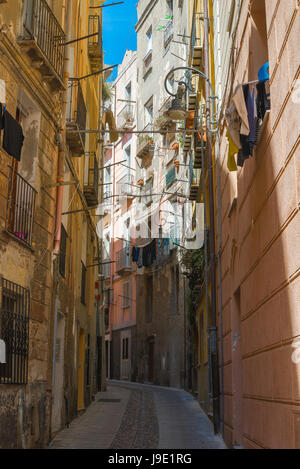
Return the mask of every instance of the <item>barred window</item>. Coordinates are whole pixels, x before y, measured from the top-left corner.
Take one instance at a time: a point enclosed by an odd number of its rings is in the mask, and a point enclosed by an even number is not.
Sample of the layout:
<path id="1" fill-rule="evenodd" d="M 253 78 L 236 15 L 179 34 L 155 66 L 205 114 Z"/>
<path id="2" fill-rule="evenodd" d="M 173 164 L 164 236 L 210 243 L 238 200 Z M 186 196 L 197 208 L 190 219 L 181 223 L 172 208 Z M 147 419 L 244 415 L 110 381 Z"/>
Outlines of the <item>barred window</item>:
<path id="1" fill-rule="evenodd" d="M 5 363 L 0 363 L 0 383 L 5 384 L 26 384 L 28 377 L 28 361 L 29 339 L 29 320 L 30 298 L 29 290 L 22 287 L 12 282 L 0 277 L 0 338 L 5 342 Z"/>

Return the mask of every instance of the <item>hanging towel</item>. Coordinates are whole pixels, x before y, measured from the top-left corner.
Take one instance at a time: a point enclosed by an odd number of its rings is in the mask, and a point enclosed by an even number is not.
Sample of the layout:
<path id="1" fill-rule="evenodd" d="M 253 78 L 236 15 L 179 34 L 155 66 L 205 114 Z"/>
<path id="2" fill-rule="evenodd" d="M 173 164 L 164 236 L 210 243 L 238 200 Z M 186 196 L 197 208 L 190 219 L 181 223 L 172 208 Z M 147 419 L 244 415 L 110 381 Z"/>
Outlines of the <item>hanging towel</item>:
<path id="1" fill-rule="evenodd" d="M 258 118 L 262 120 L 264 119 L 265 114 L 267 110 L 270 110 L 270 100 L 268 99 L 264 82 L 263 82 L 256 84 L 257 92 L 257 102 L 256 100 Z"/>
<path id="2" fill-rule="evenodd" d="M 235 160 L 234 155 L 238 153 L 239 149 L 235 144 L 228 130 L 226 134 L 226 135 L 228 139 L 229 145 L 228 151 L 227 166 L 230 172 L 231 171 L 237 171 L 237 165 Z"/>
<path id="3" fill-rule="evenodd" d="M 2 124 L 2 128 L 4 129 L 3 142 L 3 147 L 6 152 L 13 157 L 19 161 L 20 161 L 22 147 L 23 145 L 24 137 L 21 125 L 14 119 L 8 111 L 4 111 L 3 115 Z"/>
<path id="4" fill-rule="evenodd" d="M 250 129 L 249 125 L 247 109 L 242 85 L 238 85 L 233 96 L 232 100 L 234 104 L 240 118 L 241 119 L 240 134 L 245 135 L 249 135 Z"/>
<path id="5" fill-rule="evenodd" d="M 109 127 L 110 135 L 110 139 L 111 143 L 113 143 L 117 141 L 119 137 L 119 136 L 118 132 L 115 132 L 116 128 L 116 125 L 114 116 L 112 111 L 110 110 L 106 112 L 105 121 L 106 122 L 108 123 Z"/>

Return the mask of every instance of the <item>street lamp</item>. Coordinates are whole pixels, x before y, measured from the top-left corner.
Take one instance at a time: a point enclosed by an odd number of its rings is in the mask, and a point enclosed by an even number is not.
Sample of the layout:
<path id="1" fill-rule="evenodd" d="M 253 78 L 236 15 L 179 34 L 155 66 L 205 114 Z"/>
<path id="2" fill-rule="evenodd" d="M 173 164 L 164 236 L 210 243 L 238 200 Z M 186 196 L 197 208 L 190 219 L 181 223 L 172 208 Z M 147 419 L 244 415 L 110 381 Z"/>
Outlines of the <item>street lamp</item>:
<path id="1" fill-rule="evenodd" d="M 174 120 L 183 120 L 188 114 L 183 106 L 183 96 L 186 91 L 188 87 L 186 83 L 182 81 L 179 82 L 178 87 L 176 94 L 170 92 L 168 88 L 168 84 L 170 76 L 174 74 L 175 71 L 180 70 L 188 70 L 199 75 L 206 80 L 209 85 L 211 93 L 208 97 L 208 99 L 212 104 L 212 110 L 211 114 L 212 120 L 207 122 L 208 132 L 212 133 L 216 133 L 218 129 L 216 127 L 217 122 L 215 119 L 215 101 L 218 97 L 214 95 L 213 87 L 208 77 L 202 72 L 192 67 L 182 66 L 171 69 L 168 73 L 165 79 L 164 84 L 166 90 L 169 95 L 174 97 L 171 106 L 167 112 L 168 117 Z"/>

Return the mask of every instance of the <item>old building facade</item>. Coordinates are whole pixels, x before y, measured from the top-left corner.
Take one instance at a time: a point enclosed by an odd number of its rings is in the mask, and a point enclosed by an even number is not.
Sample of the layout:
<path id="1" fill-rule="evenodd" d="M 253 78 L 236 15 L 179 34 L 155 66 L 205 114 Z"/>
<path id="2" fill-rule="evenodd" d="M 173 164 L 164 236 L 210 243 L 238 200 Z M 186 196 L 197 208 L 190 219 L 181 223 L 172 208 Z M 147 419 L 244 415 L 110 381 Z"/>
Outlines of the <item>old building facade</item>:
<path id="1" fill-rule="evenodd" d="M 1 148 L 1 254 L 0 265 L 1 291 L 0 306 L 1 310 L 0 335 L 2 350 L 0 369 L 1 403 L 0 441 L 3 448 L 45 447 L 50 437 L 88 405 L 97 389 L 96 377 L 100 374 L 97 358 L 97 327 L 98 303 L 97 267 L 89 269 L 98 256 L 95 220 L 89 207 L 98 203 L 97 166 L 101 149 L 97 139 L 77 132 L 87 127 L 98 128 L 101 100 L 102 78 L 98 75 L 82 81 L 78 79 L 103 68 L 101 37 L 101 14 L 90 15 L 89 6 L 102 2 L 91 2 L 85 5 L 75 0 L 60 1 L 20 1 L 10 4 L 3 2 L 0 7 L 1 23 L 1 100 L 4 122 L 2 134 L 8 143 Z M 11 143 L 11 134 L 24 136 L 21 155 Z M 87 40 L 64 44 L 91 33 L 98 33 Z M 45 40 L 45 32 L 51 39 L 51 44 Z"/>

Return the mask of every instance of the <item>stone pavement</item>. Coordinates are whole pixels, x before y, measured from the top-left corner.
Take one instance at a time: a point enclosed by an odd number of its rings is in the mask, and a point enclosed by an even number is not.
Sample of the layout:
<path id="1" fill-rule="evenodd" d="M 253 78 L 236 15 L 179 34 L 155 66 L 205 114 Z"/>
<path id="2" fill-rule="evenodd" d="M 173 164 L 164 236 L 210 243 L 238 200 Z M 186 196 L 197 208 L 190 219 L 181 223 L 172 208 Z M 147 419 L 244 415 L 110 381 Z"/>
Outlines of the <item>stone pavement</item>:
<path id="1" fill-rule="evenodd" d="M 213 434 L 211 423 L 199 406 L 198 402 L 188 393 L 179 389 L 170 388 L 112 380 L 108 382 L 107 392 L 98 393 L 95 400 L 83 414 L 71 422 L 70 427 L 60 431 L 48 447 L 57 449 L 61 448 L 122 449 L 210 449 L 222 449 L 227 448 L 220 437 Z"/>

